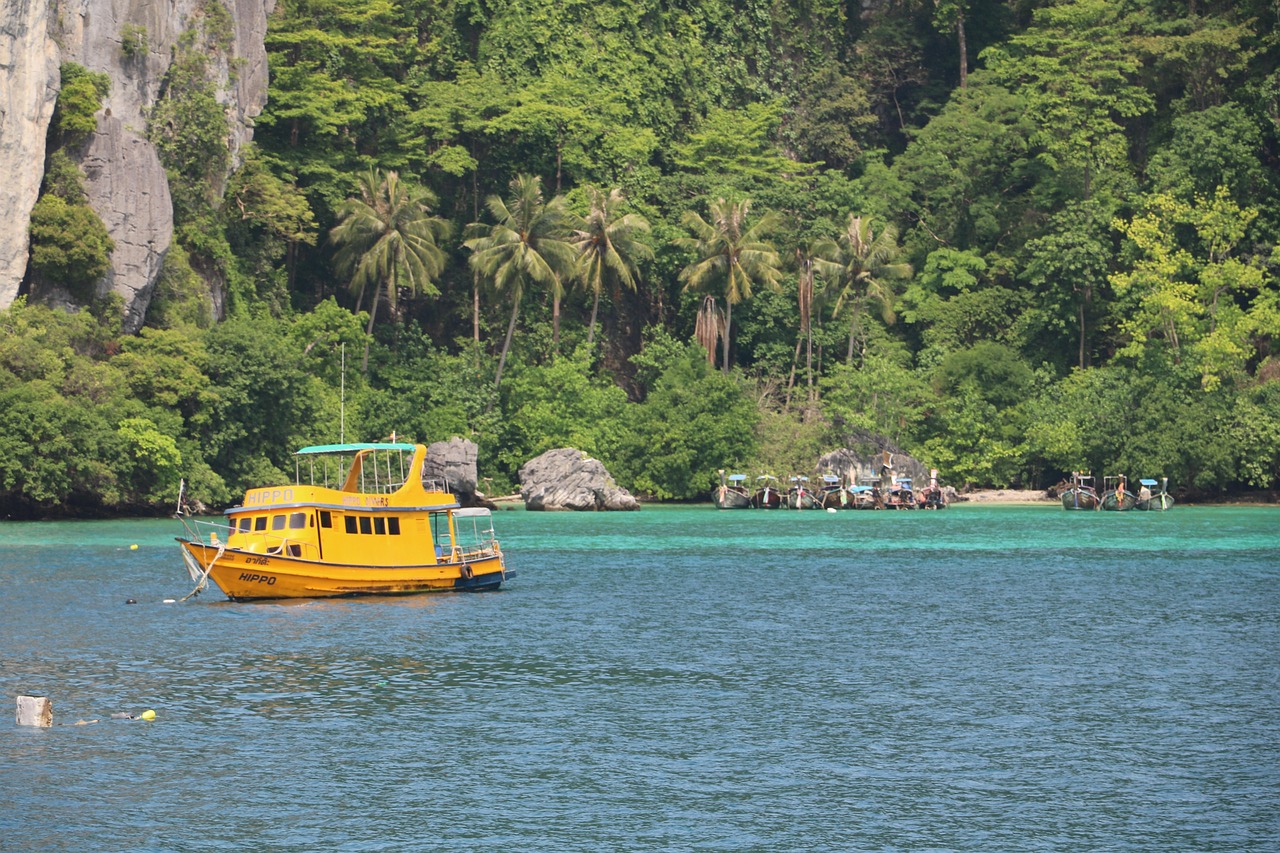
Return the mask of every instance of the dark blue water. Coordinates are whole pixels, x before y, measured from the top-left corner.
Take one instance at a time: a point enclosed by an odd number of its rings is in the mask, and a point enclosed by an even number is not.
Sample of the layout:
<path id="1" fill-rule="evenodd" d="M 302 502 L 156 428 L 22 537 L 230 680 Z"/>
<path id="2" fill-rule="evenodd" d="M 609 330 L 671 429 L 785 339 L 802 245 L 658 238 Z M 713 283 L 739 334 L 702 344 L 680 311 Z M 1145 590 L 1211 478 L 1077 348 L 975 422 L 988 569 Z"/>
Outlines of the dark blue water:
<path id="1" fill-rule="evenodd" d="M 163 604 L 190 591 L 168 521 L 0 525 L 0 772 L 0 849 L 20 851 L 387 850 L 419 851 L 1274 850 L 1280 848 L 1280 512 L 1270 508 L 1176 508 L 1167 514 L 1070 514 L 1055 508 L 958 506 L 943 513 L 762 513 L 648 507 L 638 514 L 496 514 L 496 527 L 519 577 L 497 594 L 233 605 L 213 591 L 185 604 Z M 54 702 L 54 729 L 17 728 L 10 717 L 17 694 L 48 695 Z M 151 708 L 155 722 L 111 720 L 110 714 Z"/>

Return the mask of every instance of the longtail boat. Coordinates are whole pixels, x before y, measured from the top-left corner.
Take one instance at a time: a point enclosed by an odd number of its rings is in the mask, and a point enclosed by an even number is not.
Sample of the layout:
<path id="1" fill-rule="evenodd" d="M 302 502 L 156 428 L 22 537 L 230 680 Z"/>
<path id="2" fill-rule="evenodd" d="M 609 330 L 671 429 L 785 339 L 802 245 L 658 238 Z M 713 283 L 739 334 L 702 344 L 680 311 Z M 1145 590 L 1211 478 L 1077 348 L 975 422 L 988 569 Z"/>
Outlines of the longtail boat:
<path id="1" fill-rule="evenodd" d="M 1100 508 L 1105 511 L 1127 511 L 1135 508 L 1137 501 L 1136 495 L 1128 491 L 1126 477 L 1122 476 L 1104 478 L 1104 490 L 1100 499 Z"/>
<path id="2" fill-rule="evenodd" d="M 1061 500 L 1065 510 L 1098 510 L 1100 503 L 1100 499 L 1094 486 L 1091 474 L 1085 472 L 1076 471 L 1072 473 L 1071 485 L 1061 493 Z"/>
<path id="3" fill-rule="evenodd" d="M 241 505 L 226 510 L 224 523 L 187 520 L 179 499 L 179 516 L 188 535 L 177 538 L 188 573 L 197 584 L 188 599 L 212 581 L 231 601 L 493 590 L 515 573 L 508 571 L 487 509 L 462 509 L 443 483 L 424 482 L 425 445 L 393 442 L 308 446 L 298 451 L 295 485 L 248 489 Z"/>
<path id="4" fill-rule="evenodd" d="M 837 509 L 850 508 L 852 504 L 852 498 L 845 486 L 841 483 L 840 478 L 832 474 L 823 475 L 823 485 L 820 492 L 820 498 L 821 506 L 828 509 Z"/>
<path id="5" fill-rule="evenodd" d="M 792 485 L 787 494 L 786 498 L 787 506 L 792 509 L 821 509 L 822 505 L 820 497 L 808 488 L 808 478 L 804 476 L 791 477 Z"/>
<path id="6" fill-rule="evenodd" d="M 751 498 L 752 507 L 760 509 L 776 509 L 783 506 L 785 496 L 776 484 L 776 478 L 771 475 L 762 475 L 757 477 L 757 487 Z"/>
<path id="7" fill-rule="evenodd" d="M 725 472 L 720 470 L 721 485 L 713 491 L 713 501 L 718 509 L 752 509 L 751 495 L 743 485 L 747 475 L 739 474 L 731 474 L 726 477 Z"/>
<path id="8" fill-rule="evenodd" d="M 1174 498 L 1167 491 L 1168 477 L 1162 479 L 1159 483 L 1153 479 L 1143 479 L 1139 481 L 1140 487 L 1136 501 L 1135 508 L 1142 511 L 1166 511 L 1174 505 Z M 1155 486 L 1159 486 L 1159 492 L 1154 491 Z"/>

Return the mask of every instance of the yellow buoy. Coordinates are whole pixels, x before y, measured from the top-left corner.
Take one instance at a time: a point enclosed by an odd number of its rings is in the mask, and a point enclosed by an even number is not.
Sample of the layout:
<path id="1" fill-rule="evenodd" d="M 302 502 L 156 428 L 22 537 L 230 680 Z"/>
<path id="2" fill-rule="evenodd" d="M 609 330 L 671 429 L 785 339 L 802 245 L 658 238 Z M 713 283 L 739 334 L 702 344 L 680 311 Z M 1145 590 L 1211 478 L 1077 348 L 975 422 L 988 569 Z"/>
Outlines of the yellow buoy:
<path id="1" fill-rule="evenodd" d="M 150 721 L 156 719 L 156 711 L 148 709 L 141 714 L 140 719 Z"/>
<path id="2" fill-rule="evenodd" d="M 130 550 L 136 550 L 138 549 L 138 545 L 136 544 L 131 544 L 130 546 Z"/>

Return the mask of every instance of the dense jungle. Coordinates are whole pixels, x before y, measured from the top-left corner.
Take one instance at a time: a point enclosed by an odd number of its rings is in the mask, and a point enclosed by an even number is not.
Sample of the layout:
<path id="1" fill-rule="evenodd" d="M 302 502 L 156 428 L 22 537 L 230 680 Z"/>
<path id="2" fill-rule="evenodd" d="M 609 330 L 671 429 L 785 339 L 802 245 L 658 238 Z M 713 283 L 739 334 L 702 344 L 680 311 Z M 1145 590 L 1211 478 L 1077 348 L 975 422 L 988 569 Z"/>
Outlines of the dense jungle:
<path id="1" fill-rule="evenodd" d="M 935 467 L 954 486 L 1045 488 L 1075 470 L 1168 478 L 1174 493 L 1205 500 L 1280 486 L 1280 191 L 1280 3 L 1264 0 L 883 0 L 879 2 L 676 0 L 279 0 L 268 25 L 269 95 L 250 146 L 234 156 L 207 70 L 225 22 L 215 0 L 173 64 L 147 128 L 169 171 L 176 230 L 141 331 L 124 334 L 119 303 L 91 296 L 108 263 L 112 242 L 83 200 L 67 148 L 91 128 L 108 82 L 66 63 L 31 231 L 30 282 L 0 318 L 0 513 L 14 518 L 171 512 L 179 482 L 210 508 L 236 502 L 244 488 L 293 478 L 292 451 L 306 444 L 398 436 L 426 442 L 461 436 L 477 443 L 484 492 L 509 494 L 525 460 L 568 445 L 602 460 L 621 486 L 656 500 L 706 500 L 720 470 L 810 476 L 820 454 L 841 447 L 903 451 Z M 79 311 L 41 297 L 55 289 L 78 298 Z"/>

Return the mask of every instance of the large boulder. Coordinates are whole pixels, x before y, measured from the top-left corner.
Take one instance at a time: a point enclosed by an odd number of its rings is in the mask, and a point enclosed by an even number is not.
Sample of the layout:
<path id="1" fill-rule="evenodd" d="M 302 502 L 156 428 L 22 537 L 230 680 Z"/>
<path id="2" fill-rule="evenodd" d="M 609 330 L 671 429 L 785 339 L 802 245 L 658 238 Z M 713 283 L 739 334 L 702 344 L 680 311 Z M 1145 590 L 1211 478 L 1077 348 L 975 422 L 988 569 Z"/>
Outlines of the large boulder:
<path id="1" fill-rule="evenodd" d="M 927 485 L 930 471 L 921 462 L 906 454 L 889 450 L 861 453 L 848 448 L 842 448 L 823 455 L 819 460 L 815 471 L 820 475 L 830 473 L 842 478 L 845 482 L 853 484 L 859 483 L 868 484 L 879 481 L 886 474 L 896 478 L 910 478 L 916 485 Z"/>
<path id="2" fill-rule="evenodd" d="M 423 468 L 423 479 L 445 483 L 448 490 L 456 496 L 462 506 L 493 506 L 482 492 L 478 491 L 478 476 L 477 469 L 478 449 L 476 443 L 454 436 L 450 440 L 435 442 L 428 446 Z"/>
<path id="3" fill-rule="evenodd" d="M 611 510 L 636 510 L 640 508 L 637 500 L 625 490 L 618 487 L 601 462 L 573 448 L 562 448 L 549 451 L 524 464 L 518 474 L 521 485 L 521 496 L 529 510 L 584 510 L 588 511 Z"/>

